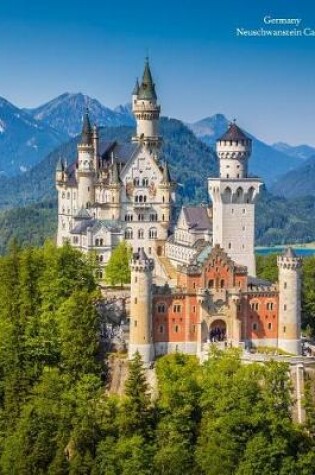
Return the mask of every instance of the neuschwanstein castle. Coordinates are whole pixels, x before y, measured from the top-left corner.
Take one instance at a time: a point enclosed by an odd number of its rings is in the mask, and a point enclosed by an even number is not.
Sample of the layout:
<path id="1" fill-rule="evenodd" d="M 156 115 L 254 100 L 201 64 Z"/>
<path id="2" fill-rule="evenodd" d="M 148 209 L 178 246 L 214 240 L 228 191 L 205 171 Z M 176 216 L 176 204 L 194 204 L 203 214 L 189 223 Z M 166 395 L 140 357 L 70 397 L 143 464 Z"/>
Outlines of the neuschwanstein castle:
<path id="1" fill-rule="evenodd" d="M 290 248 L 278 258 L 279 282 L 275 284 L 256 278 L 254 243 L 255 205 L 262 183 L 258 178 L 251 177 L 248 172 L 248 163 L 251 153 L 252 141 L 235 123 L 231 123 L 225 134 L 217 140 L 217 155 L 220 167 L 220 176 L 208 178 L 208 188 L 212 206 L 183 206 L 176 223 L 174 210 L 176 185 L 160 152 L 161 140 L 158 130 L 160 109 L 148 61 L 146 61 L 142 81 L 136 84 L 132 94 L 132 108 L 137 124 L 136 133 L 130 144 L 100 141 L 97 126 L 91 127 L 88 112 L 84 117 L 82 133 L 76 160 L 68 167 L 60 159 L 56 171 L 56 184 L 58 192 L 58 246 L 67 241 L 84 252 L 95 251 L 100 265 L 100 278 L 113 249 L 124 239 L 132 246 L 129 356 L 138 350 L 147 364 L 157 356 L 177 350 L 201 356 L 213 341 L 229 346 L 266 346 L 279 348 L 291 354 L 300 354 L 301 274 L 301 261 Z"/>

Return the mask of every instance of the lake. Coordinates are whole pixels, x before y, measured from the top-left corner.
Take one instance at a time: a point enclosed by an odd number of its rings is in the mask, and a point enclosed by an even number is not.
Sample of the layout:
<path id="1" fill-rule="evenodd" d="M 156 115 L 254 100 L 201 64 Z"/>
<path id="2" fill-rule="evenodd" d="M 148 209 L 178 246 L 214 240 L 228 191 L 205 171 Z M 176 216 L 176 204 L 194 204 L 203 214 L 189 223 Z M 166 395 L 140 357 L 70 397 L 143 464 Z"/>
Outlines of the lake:
<path id="1" fill-rule="evenodd" d="M 258 248 L 255 251 L 256 254 L 260 255 L 277 254 L 281 254 L 287 246 L 276 246 L 272 247 Z M 315 255 L 315 248 L 294 248 L 294 252 L 299 256 L 302 257 L 307 256 L 311 256 Z"/>

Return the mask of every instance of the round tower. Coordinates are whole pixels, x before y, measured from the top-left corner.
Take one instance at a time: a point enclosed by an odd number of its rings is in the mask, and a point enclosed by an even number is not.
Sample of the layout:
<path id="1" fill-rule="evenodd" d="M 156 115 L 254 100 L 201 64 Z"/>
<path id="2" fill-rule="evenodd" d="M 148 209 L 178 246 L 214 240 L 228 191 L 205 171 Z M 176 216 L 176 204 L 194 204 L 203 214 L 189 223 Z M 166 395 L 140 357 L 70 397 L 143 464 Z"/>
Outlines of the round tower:
<path id="1" fill-rule="evenodd" d="M 172 227 L 172 210 L 175 198 L 174 195 L 176 184 L 171 178 L 169 169 L 168 165 L 166 161 L 164 161 L 163 168 L 163 172 L 162 181 L 158 184 L 157 197 L 160 204 L 160 214 L 159 219 L 165 231 L 165 235 L 159 237 L 162 239 L 167 239 L 168 235 L 168 231 L 170 231 Z"/>
<path id="2" fill-rule="evenodd" d="M 302 259 L 297 257 L 292 248 L 288 247 L 283 254 L 277 258 L 277 262 L 279 273 L 279 300 L 278 323 L 278 347 L 283 350 L 295 355 L 301 354 L 301 277 Z"/>
<path id="3" fill-rule="evenodd" d="M 89 118 L 88 110 L 84 117 L 80 144 L 78 146 L 78 161 L 76 174 L 78 185 L 78 207 L 88 208 L 92 204 L 94 203 L 94 194 L 95 160 L 93 140 L 93 133 Z"/>
<path id="4" fill-rule="evenodd" d="M 160 111 L 160 107 L 157 103 L 157 97 L 155 89 L 155 85 L 153 81 L 148 59 L 146 59 L 142 80 L 140 86 L 137 82 L 132 95 L 132 108 L 137 124 L 136 136 L 132 139 L 135 141 L 141 141 L 150 146 L 159 146 L 160 142 L 160 138 L 158 134 L 158 126 Z"/>
<path id="5" fill-rule="evenodd" d="M 236 179 L 243 178 L 247 178 L 248 168 L 248 160 L 251 154 L 252 148 L 252 140 L 244 134 L 244 132 L 233 121 L 230 125 L 227 131 L 217 142 L 216 149 L 219 160 L 220 168 L 220 178 L 227 178 Z"/>
<path id="6" fill-rule="evenodd" d="M 64 179 L 64 164 L 62 159 L 60 157 L 56 165 L 56 184 L 62 183 Z"/>
<path id="7" fill-rule="evenodd" d="M 154 265 L 153 260 L 148 258 L 142 247 L 139 252 L 134 254 L 131 263 L 131 292 L 130 315 L 129 358 L 131 359 L 138 350 L 145 365 L 148 364 L 154 360 L 154 350 L 152 330 L 152 278 Z"/>
<path id="8" fill-rule="evenodd" d="M 94 168 L 97 173 L 99 170 L 99 163 L 100 159 L 99 148 L 99 134 L 98 129 L 96 125 L 94 125 L 93 128 L 93 139 L 94 157 Z"/>

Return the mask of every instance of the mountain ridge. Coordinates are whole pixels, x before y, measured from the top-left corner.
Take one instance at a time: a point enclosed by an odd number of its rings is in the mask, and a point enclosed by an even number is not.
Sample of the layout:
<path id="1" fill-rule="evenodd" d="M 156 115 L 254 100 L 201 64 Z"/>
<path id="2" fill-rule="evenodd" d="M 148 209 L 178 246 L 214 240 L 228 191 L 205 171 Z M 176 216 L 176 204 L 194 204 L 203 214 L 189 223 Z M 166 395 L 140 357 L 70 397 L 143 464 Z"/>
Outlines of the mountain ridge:
<path id="1" fill-rule="evenodd" d="M 291 169 L 293 169 L 301 163 L 300 159 L 296 157 L 287 155 L 282 152 L 275 149 L 262 141 L 249 132 L 243 129 L 246 134 L 253 140 L 253 148 L 252 155 L 250 159 L 250 168 L 253 174 L 259 176 L 265 181 L 267 185 L 271 185 L 275 181 L 276 177 L 281 175 Z M 214 147 L 216 140 L 224 133 L 230 122 L 222 112 L 212 115 L 193 123 L 186 124 L 195 134 L 199 139 L 211 147 Z"/>

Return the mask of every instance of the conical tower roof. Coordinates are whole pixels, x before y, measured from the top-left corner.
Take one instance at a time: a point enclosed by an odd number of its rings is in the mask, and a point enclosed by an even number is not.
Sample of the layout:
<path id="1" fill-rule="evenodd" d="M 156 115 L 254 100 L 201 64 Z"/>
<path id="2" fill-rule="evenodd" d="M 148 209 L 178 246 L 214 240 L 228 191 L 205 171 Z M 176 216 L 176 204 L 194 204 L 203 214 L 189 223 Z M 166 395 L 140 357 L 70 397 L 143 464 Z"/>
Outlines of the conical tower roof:
<path id="1" fill-rule="evenodd" d="M 81 138 L 81 144 L 87 145 L 91 145 L 92 143 L 92 134 L 93 134 L 91 125 L 89 117 L 89 113 L 88 108 L 85 113 L 83 118 L 83 122 Z"/>
<path id="2" fill-rule="evenodd" d="M 59 157 L 59 158 L 56 165 L 56 172 L 60 172 L 64 171 L 64 165 L 63 161 L 61 157 Z"/>
<path id="3" fill-rule="evenodd" d="M 237 126 L 235 122 L 232 122 L 229 126 L 228 130 L 218 139 L 218 141 L 225 140 L 230 140 L 234 141 L 241 140 L 250 140 L 250 138 Z"/>
<path id="4" fill-rule="evenodd" d="M 114 161 L 111 172 L 110 177 L 110 184 L 115 184 L 113 185 L 119 184 L 119 174 L 118 165 L 116 161 Z"/>
<path id="5" fill-rule="evenodd" d="M 156 92 L 155 89 L 155 85 L 153 81 L 151 72 L 148 58 L 147 57 L 145 64 L 142 80 L 141 84 L 139 88 L 138 97 L 138 99 L 147 100 L 156 100 L 157 98 Z"/>
<path id="6" fill-rule="evenodd" d="M 295 252 L 292 247 L 291 248 L 290 246 L 286 248 L 283 253 L 282 256 L 288 258 L 296 258 L 297 256 Z"/>
<path id="7" fill-rule="evenodd" d="M 136 81 L 132 94 L 133 95 L 138 95 L 139 93 L 139 86 L 140 88 L 138 79 L 137 77 Z"/>
<path id="8" fill-rule="evenodd" d="M 148 258 L 145 252 L 143 247 L 141 247 L 138 254 L 138 259 L 140 260 L 144 260 L 144 261 L 148 260 Z"/>
<path id="9" fill-rule="evenodd" d="M 168 184 L 172 182 L 168 165 L 168 164 L 165 160 L 163 170 L 163 183 Z"/>

